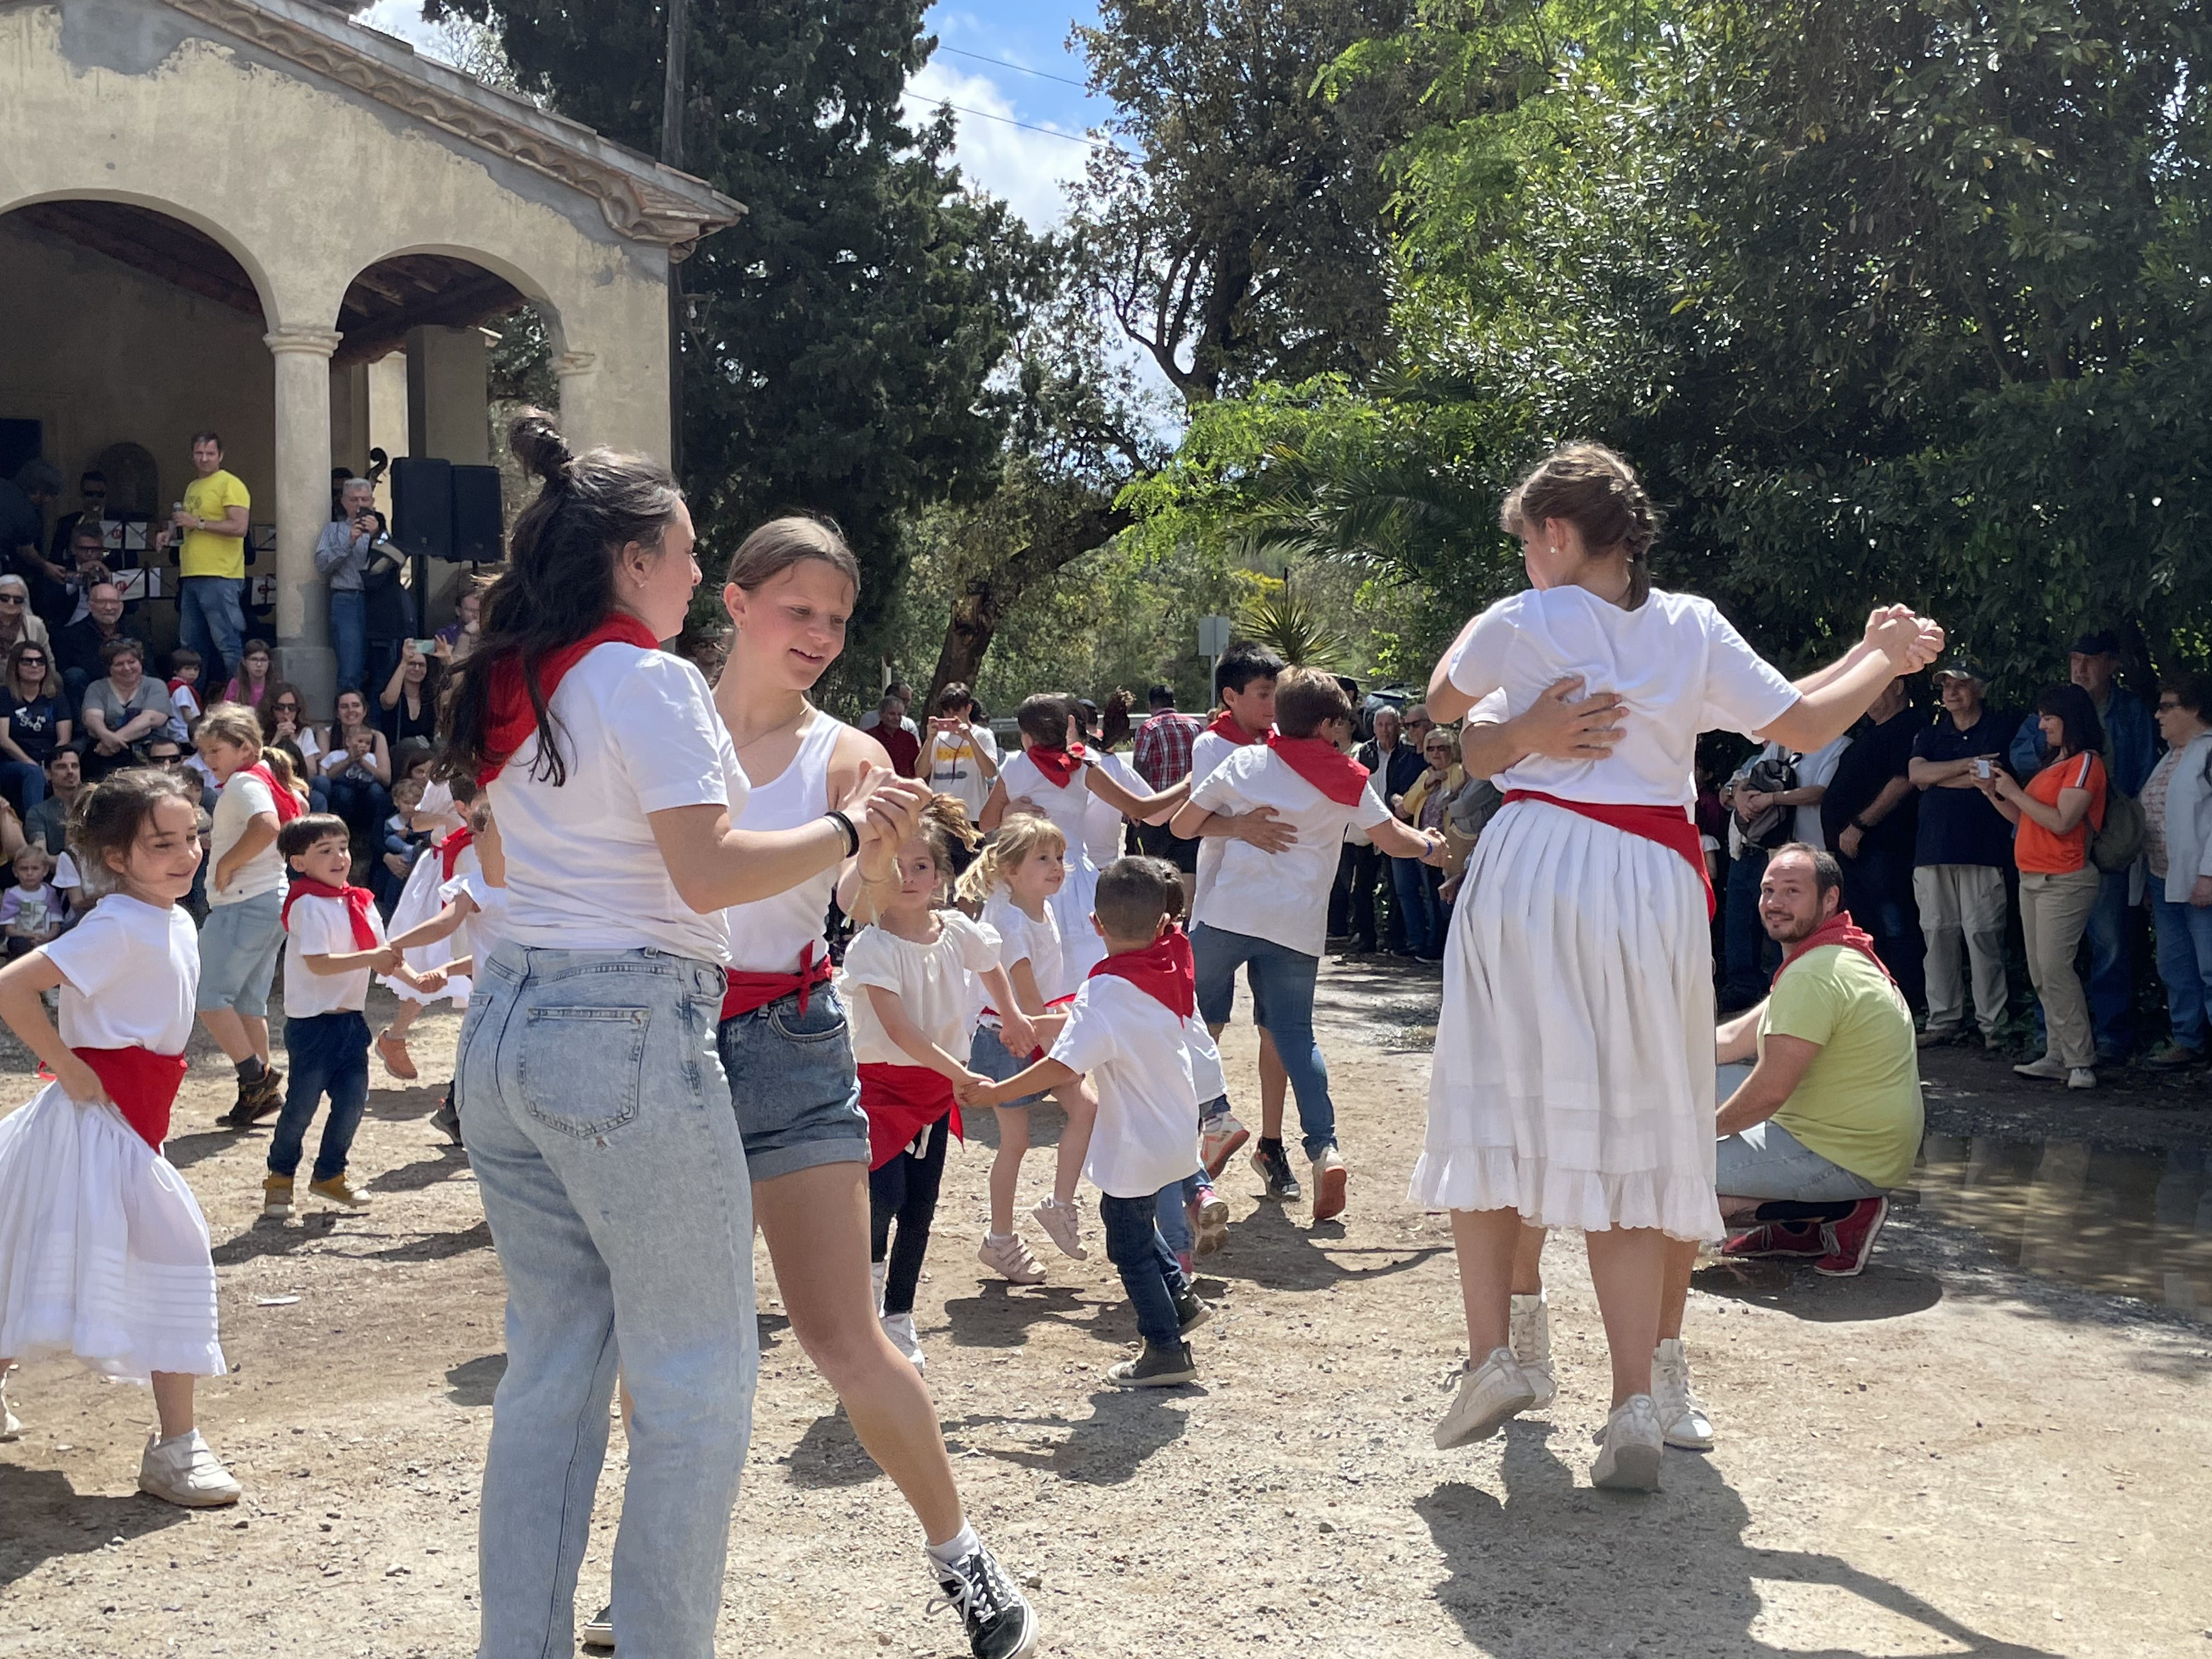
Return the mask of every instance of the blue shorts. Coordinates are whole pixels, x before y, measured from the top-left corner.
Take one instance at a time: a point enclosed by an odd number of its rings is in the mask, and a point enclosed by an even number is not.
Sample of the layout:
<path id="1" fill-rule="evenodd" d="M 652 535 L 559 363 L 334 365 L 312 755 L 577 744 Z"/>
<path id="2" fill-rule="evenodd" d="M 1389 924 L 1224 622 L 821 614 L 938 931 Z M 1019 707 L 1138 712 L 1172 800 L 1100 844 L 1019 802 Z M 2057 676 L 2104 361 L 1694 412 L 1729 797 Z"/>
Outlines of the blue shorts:
<path id="1" fill-rule="evenodd" d="M 719 1022 L 716 1043 L 728 1080 L 750 1177 L 757 1182 L 824 1164 L 850 1161 L 866 1168 L 870 1156 L 868 1121 L 862 1109 L 846 1008 L 833 985 L 813 987 L 802 1014 L 795 992 L 755 1011 Z"/>
<path id="2" fill-rule="evenodd" d="M 1718 1195 L 1771 1201 L 1832 1202 L 1881 1196 L 1885 1190 L 1813 1151 L 1778 1123 L 1770 1119 L 1717 1140 L 1716 1190 Z"/>
<path id="3" fill-rule="evenodd" d="M 1028 1068 L 1034 1062 L 1026 1057 L 1018 1057 L 1006 1048 L 998 1026 L 985 1024 L 977 1027 L 971 1046 L 969 1064 L 972 1070 L 996 1082 L 1004 1082 Z M 1047 1097 L 1042 1092 L 1005 1103 L 1000 1109 L 1024 1109 L 1043 1101 Z"/>
<path id="4" fill-rule="evenodd" d="M 211 907 L 199 934 L 200 973 L 195 1006 L 200 1011 L 229 1010 L 246 1018 L 266 1018 L 270 992 L 283 942 L 282 894 L 274 890 L 240 901 Z"/>

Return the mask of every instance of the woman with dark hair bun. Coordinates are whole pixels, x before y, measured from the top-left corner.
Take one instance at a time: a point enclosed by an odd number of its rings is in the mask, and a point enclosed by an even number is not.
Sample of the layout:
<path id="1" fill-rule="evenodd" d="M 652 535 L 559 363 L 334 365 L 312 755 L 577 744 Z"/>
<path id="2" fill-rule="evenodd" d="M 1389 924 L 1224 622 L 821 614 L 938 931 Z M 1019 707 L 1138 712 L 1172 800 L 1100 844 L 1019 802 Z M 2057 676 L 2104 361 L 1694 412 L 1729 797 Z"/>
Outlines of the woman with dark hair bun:
<path id="1" fill-rule="evenodd" d="M 638 1655 L 704 1656 L 713 1650 L 732 1510 L 746 1449 L 758 1358 L 752 1274 L 752 1214 L 744 1149 L 715 1040 L 731 946 L 723 910 L 807 882 L 887 837 L 894 847 L 913 831 L 920 793 L 870 765 L 796 826 L 763 833 L 732 827 L 749 787 L 698 668 L 658 647 L 679 633 L 699 575 L 690 518 L 675 480 L 656 463 L 600 449 L 574 456 L 547 416 L 531 410 L 513 423 L 511 447 L 544 486 L 514 529 L 507 567 L 487 593 L 480 644 L 457 669 L 441 767 L 488 789 L 502 841 L 508 902 L 504 940 L 477 969 L 455 1066 L 460 1124 L 507 1285 L 508 1368 L 495 1403 L 480 1519 L 481 1652 L 490 1659 L 568 1650 L 592 1489 L 605 1457 L 617 1359 L 630 1396 L 629 1473 L 615 1557 L 612 1618 L 620 1649 Z"/>

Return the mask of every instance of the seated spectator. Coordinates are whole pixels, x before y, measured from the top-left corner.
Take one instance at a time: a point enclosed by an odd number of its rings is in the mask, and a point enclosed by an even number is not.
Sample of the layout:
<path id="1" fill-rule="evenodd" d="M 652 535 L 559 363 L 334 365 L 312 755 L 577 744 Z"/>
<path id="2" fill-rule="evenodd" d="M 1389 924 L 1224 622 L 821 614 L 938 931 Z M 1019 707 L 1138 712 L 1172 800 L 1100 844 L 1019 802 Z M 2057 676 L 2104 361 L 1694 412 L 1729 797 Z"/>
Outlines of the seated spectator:
<path id="1" fill-rule="evenodd" d="M 144 647 L 136 640 L 118 638 L 103 646 L 100 657 L 107 676 L 87 688 L 82 710 L 86 735 L 92 742 L 84 757 L 87 780 L 95 781 L 113 771 L 143 761 L 143 744 L 155 732 L 166 731 L 175 712 L 162 683 L 144 674 Z"/>
<path id="2" fill-rule="evenodd" d="M 258 713 L 268 694 L 273 672 L 273 647 L 266 639 L 252 638 L 243 642 L 236 671 L 224 689 L 220 700 L 251 707 Z"/>
<path id="3" fill-rule="evenodd" d="M 392 789 L 393 812 L 384 821 L 380 864 L 373 872 L 372 889 L 387 918 L 397 907 L 416 862 L 429 844 L 429 834 L 411 829 L 412 815 L 420 805 L 426 786 L 419 770 L 415 775 L 402 775 Z"/>
<path id="4" fill-rule="evenodd" d="M 902 777 L 915 777 L 921 750 L 920 741 L 905 717 L 906 703 L 895 695 L 886 694 L 878 707 L 877 724 L 866 728 L 884 747 L 896 772 Z"/>
<path id="5" fill-rule="evenodd" d="M 70 707 L 80 708 L 88 688 L 106 672 L 103 652 L 106 646 L 125 636 L 121 630 L 125 605 L 119 589 L 112 583 L 95 584 L 88 592 L 88 614 L 79 622 L 58 631 L 52 642 L 61 667 L 63 684 Z"/>
<path id="6" fill-rule="evenodd" d="M 1450 908 L 1441 895 L 1444 881 L 1461 873 L 1473 843 L 1455 839 L 1449 828 L 1449 808 L 1467 783 L 1455 733 L 1431 727 L 1422 740 L 1422 754 L 1427 768 L 1399 799 L 1398 817 L 1419 830 L 1435 830 L 1446 836 L 1446 863 L 1441 869 L 1418 860 L 1391 859 L 1394 894 L 1405 915 L 1408 949 L 1425 961 L 1442 960 Z"/>
<path id="7" fill-rule="evenodd" d="M 390 749 L 385 733 L 368 723 L 366 703 L 359 691 L 340 693 L 334 719 L 325 738 L 319 764 L 331 812 L 346 822 L 363 848 L 380 846 L 384 820 L 392 811 Z"/>
<path id="8" fill-rule="evenodd" d="M 31 611 L 28 584 L 22 576 L 10 573 L 0 575 L 0 653 L 12 650 L 16 644 L 30 640 L 44 645 L 50 643 L 47 623 Z"/>
<path id="9" fill-rule="evenodd" d="M 309 781 L 312 810 L 327 811 L 326 787 L 319 763 L 325 750 L 320 738 L 305 715 L 304 694 L 293 683 L 280 681 L 270 684 L 259 710 L 264 748 L 280 748 L 289 754 L 297 775 Z"/>
<path id="10" fill-rule="evenodd" d="M 450 667 L 465 660 L 481 636 L 482 589 L 472 584 L 465 586 L 457 598 L 455 619 L 435 633 L 439 658 Z M 719 675 L 712 673 L 707 675 L 711 684 Z M 706 665 L 702 663 L 702 672 L 706 672 Z"/>
<path id="11" fill-rule="evenodd" d="M 2101 873 L 2089 858 L 2089 839 L 2104 823 L 2108 783 L 2103 760 L 2104 729 L 2087 690 L 2071 684 L 2046 690 L 2036 705 L 2047 763 L 2022 787 L 2001 768 L 1976 783 L 2003 817 L 2016 825 L 2014 858 L 2020 873 L 2020 902 L 2029 968 L 2043 1011 L 2048 1047 L 2043 1056 L 2014 1068 L 2018 1074 L 2085 1090 L 2095 1087 L 2097 1052 L 2087 992 L 2074 963 L 2100 898 Z"/>
<path id="12" fill-rule="evenodd" d="M 203 669 L 203 661 L 198 651 L 180 646 L 171 653 L 167 685 L 176 717 L 172 723 L 171 731 L 180 744 L 190 746 L 190 729 L 204 711 L 197 689 Z"/>
<path id="13" fill-rule="evenodd" d="M 114 582 L 100 522 L 95 519 L 79 521 L 64 548 L 66 556 L 62 579 L 45 584 L 43 595 L 34 609 L 45 623 L 57 628 L 80 622 L 88 614 L 90 589 L 96 585 Z"/>
<path id="14" fill-rule="evenodd" d="M 10 961 L 59 937 L 68 915 L 66 904 L 60 892 L 49 883 L 56 861 L 41 846 L 27 843 L 18 849 L 11 860 L 14 884 L 0 895 L 0 937 L 4 937 L 6 958 Z"/>
<path id="15" fill-rule="evenodd" d="M 435 742 L 437 705 L 443 667 L 435 659 L 423 656 L 416 641 L 410 639 L 402 642 L 400 658 L 380 696 L 379 726 L 390 744 L 395 744 L 412 739 Z"/>
<path id="16" fill-rule="evenodd" d="M 38 806 L 27 811 L 22 822 L 23 833 L 57 857 L 65 852 L 69 815 L 82 781 L 80 753 L 75 747 L 58 747 L 46 763 L 46 795 Z"/>
<path id="17" fill-rule="evenodd" d="M 52 693 L 51 653 L 47 646 L 26 640 L 19 642 L 7 656 L 5 696 L 0 698 L 0 785 L 10 803 L 27 814 L 46 799 L 46 767 L 56 749 L 70 742 L 73 728 L 70 710 Z"/>
<path id="18" fill-rule="evenodd" d="M 2142 1062 L 2153 1071 L 2179 1071 L 2203 1064 L 2208 1040 L 2207 1011 L 2212 1005 L 2212 692 L 2201 675 L 2183 673 L 2165 680 L 2156 710 L 2157 724 L 2169 750 L 2153 770 L 2142 792 L 2159 972 L 2166 990 L 2171 1031 L 2169 1041 Z"/>

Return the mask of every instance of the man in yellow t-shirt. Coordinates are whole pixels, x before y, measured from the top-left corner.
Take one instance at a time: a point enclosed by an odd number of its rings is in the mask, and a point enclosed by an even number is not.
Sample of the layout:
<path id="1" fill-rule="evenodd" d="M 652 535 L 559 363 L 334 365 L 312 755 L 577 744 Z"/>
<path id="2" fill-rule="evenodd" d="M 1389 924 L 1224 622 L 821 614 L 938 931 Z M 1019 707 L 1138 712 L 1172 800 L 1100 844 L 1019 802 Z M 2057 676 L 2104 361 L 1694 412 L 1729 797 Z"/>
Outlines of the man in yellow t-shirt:
<path id="1" fill-rule="evenodd" d="M 185 487 L 183 501 L 161 539 L 164 546 L 179 532 L 183 537 L 179 561 L 179 643 L 199 653 L 204 665 L 202 684 L 225 684 L 235 672 L 244 627 L 241 592 L 245 576 L 245 538 L 248 531 L 251 496 L 243 482 L 222 467 L 223 452 L 220 435 L 210 430 L 193 435 L 191 452 L 196 477 Z"/>

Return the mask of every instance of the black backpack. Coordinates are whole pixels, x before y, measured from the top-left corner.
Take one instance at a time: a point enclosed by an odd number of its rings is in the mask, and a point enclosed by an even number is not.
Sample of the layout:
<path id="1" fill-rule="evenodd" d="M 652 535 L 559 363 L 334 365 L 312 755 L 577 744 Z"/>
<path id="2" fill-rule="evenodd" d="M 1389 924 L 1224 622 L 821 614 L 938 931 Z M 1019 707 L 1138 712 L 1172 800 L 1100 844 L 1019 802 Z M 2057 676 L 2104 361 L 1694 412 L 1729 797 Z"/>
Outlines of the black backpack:
<path id="1" fill-rule="evenodd" d="M 1794 836 L 1795 808 L 1772 805 L 1749 820 L 1737 814 L 1740 832 L 1744 844 L 1770 850 L 1788 843 Z M 1796 761 L 1802 757 L 1793 754 L 1784 757 L 1763 757 L 1753 763 L 1743 775 L 1741 787 L 1763 794 L 1777 794 L 1798 788 Z"/>

